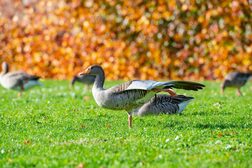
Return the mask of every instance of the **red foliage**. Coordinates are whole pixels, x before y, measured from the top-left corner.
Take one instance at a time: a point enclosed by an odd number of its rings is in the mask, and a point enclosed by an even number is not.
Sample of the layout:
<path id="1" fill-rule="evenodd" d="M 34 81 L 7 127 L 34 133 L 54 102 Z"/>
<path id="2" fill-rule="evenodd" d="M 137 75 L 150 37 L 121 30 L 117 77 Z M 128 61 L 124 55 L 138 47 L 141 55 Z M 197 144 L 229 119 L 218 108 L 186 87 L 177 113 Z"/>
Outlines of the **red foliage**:
<path id="1" fill-rule="evenodd" d="M 143 79 L 172 78 L 214 79 L 221 78 L 228 72 L 233 70 L 252 71 L 252 23 L 250 6 L 246 0 L 209 1 L 193 0 L 172 0 L 168 1 L 162 0 L 155 1 L 133 0 L 124 1 L 120 0 L 61 0 L 57 1 L 51 0 L 25 0 L 21 1 L 9 0 L 0 0 L 0 61 L 9 61 L 16 69 L 20 68 L 47 78 L 65 79 L 80 71 L 91 64 L 101 64 L 104 68 L 109 79 L 128 79 L 139 78 Z"/>

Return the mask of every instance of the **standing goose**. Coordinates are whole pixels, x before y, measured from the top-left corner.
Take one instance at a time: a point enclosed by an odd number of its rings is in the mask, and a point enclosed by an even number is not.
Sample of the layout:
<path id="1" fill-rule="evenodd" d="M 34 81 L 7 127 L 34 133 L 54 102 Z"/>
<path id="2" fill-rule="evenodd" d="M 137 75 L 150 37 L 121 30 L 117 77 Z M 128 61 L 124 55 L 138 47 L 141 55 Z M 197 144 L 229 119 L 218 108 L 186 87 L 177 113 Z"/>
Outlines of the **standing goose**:
<path id="1" fill-rule="evenodd" d="M 88 74 L 95 76 L 94 84 L 92 89 L 92 93 L 95 100 L 98 105 L 104 108 L 116 110 L 126 110 L 128 113 L 128 124 L 130 128 L 132 125 L 132 114 L 134 110 L 140 107 L 150 100 L 154 97 L 156 93 L 163 91 L 169 92 L 172 96 L 176 95 L 172 88 L 175 88 L 189 90 L 194 90 L 196 91 L 203 88 L 204 85 L 194 82 L 180 81 L 160 82 L 148 80 L 134 80 L 106 89 L 103 88 L 105 77 L 104 71 L 101 66 L 97 65 L 89 66 L 85 71 L 80 73 L 79 76 Z"/>
<path id="2" fill-rule="evenodd" d="M 5 62 L 3 62 L 2 65 L 2 71 L 0 75 L 0 83 L 4 88 L 9 89 L 18 90 L 20 91 L 18 95 L 21 96 L 23 91 L 37 85 L 43 85 L 38 81 L 40 77 L 33 75 L 28 74 L 22 71 L 9 72 L 9 65 Z"/>
<path id="3" fill-rule="evenodd" d="M 92 85 L 94 83 L 95 77 L 96 76 L 90 75 L 85 75 L 79 76 L 81 75 L 76 75 L 72 78 L 71 82 L 71 86 L 73 87 L 75 83 L 75 82 L 79 82 L 84 84 L 88 86 L 88 87 Z"/>
<path id="4" fill-rule="evenodd" d="M 252 77 L 252 73 L 233 72 L 231 73 L 230 73 L 225 77 L 224 81 L 221 86 L 221 90 L 223 94 L 225 89 L 225 88 L 230 87 L 236 88 L 237 90 L 237 95 L 240 96 L 242 95 L 240 88 L 245 85 L 249 78 Z"/>

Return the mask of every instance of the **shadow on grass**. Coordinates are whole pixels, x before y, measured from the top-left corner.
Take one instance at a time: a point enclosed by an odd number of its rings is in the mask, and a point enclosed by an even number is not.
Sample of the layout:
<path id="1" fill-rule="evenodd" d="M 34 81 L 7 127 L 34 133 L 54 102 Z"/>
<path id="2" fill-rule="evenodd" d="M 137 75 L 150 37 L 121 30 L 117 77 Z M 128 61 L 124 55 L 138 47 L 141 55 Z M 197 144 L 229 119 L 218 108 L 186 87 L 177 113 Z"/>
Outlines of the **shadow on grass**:
<path id="1" fill-rule="evenodd" d="M 197 115 L 200 116 L 206 116 L 221 115 L 230 115 L 234 114 L 230 112 L 225 112 L 221 111 L 220 113 L 220 111 L 216 112 L 208 112 L 201 111 L 197 112 L 190 113 L 190 115 L 197 116 Z"/>
<path id="2" fill-rule="evenodd" d="M 252 124 L 242 124 L 238 123 L 240 124 L 230 123 L 198 123 L 200 124 L 196 124 L 192 127 L 203 129 L 225 129 L 234 128 L 241 129 L 248 128 L 252 128 Z"/>
<path id="3" fill-rule="evenodd" d="M 179 130 L 192 129 L 190 128 L 203 129 L 208 129 L 212 130 L 221 129 L 231 129 L 229 128 L 236 129 L 247 129 L 247 128 L 251 129 L 252 127 L 252 123 L 227 123 L 223 122 L 203 123 L 189 123 L 185 121 L 179 122 L 175 121 L 177 122 L 174 122 L 166 124 L 164 128 L 174 128 Z"/>

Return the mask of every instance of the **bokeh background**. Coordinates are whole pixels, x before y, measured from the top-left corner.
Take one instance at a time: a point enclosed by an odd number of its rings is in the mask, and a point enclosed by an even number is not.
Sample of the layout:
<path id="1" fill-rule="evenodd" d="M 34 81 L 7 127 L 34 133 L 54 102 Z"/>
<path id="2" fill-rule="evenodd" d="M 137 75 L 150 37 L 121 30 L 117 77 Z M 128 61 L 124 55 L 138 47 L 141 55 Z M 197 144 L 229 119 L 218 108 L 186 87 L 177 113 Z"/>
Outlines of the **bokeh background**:
<path id="1" fill-rule="evenodd" d="M 104 67 L 108 79 L 113 80 L 121 79 L 125 80 L 132 79 L 180 79 L 209 80 L 221 79 L 229 72 L 237 70 L 242 71 L 252 71 L 252 3 L 248 0 L 169 0 L 87 0 L 0 0 L 0 61 L 6 61 L 10 63 L 13 69 L 22 69 L 30 73 L 36 74 L 45 78 L 68 79 L 91 64 L 99 64 Z"/>

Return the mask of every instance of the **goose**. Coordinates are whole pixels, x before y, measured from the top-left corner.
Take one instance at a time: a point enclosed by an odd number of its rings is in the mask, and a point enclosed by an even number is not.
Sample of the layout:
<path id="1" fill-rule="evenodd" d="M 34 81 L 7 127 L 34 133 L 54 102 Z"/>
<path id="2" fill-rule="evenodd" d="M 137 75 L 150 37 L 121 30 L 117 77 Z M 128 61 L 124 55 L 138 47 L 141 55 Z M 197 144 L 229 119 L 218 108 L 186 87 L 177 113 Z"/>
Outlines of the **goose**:
<path id="1" fill-rule="evenodd" d="M 240 89 L 240 88 L 246 84 L 250 77 L 252 77 L 252 73 L 235 72 L 234 72 L 227 74 L 227 75 L 224 80 L 224 81 L 221 86 L 221 91 L 223 95 L 225 88 L 232 87 L 237 89 L 237 95 L 240 96 L 242 95 L 242 93 Z"/>
<path id="2" fill-rule="evenodd" d="M 92 93 L 96 103 L 101 107 L 114 110 L 124 110 L 128 112 L 128 125 L 131 129 L 132 125 L 132 117 L 134 110 L 138 108 L 148 102 L 154 97 L 156 93 L 164 91 L 169 93 L 172 96 L 176 96 L 176 93 L 171 89 L 174 88 L 189 90 L 193 90 L 196 91 L 200 89 L 203 89 L 204 85 L 199 83 L 186 81 L 177 81 L 161 82 L 149 80 L 135 80 L 129 81 L 107 89 L 103 87 L 105 80 L 105 74 L 103 68 L 99 65 L 92 65 L 82 72 L 79 73 L 80 76 L 85 75 L 91 75 L 95 76 L 95 80 L 92 89 Z"/>
<path id="3" fill-rule="evenodd" d="M 132 111 L 132 115 L 141 116 L 151 115 L 170 114 L 179 114 L 183 111 L 190 101 L 194 99 L 193 97 L 186 96 L 182 95 L 168 96 L 170 95 L 160 94 L 155 94 L 155 96 L 153 97 L 148 101 L 142 105 L 141 105 Z M 128 121 L 128 125 L 131 129 L 132 125 L 132 118 L 133 117 L 129 116 Z"/>
<path id="4" fill-rule="evenodd" d="M 182 113 L 182 112 L 191 100 L 195 99 L 192 97 L 181 95 L 170 96 L 165 94 L 155 94 L 155 96 L 150 99 L 151 100 L 147 102 L 141 106 L 133 110 L 133 115 L 143 116 L 148 115 L 171 114 Z"/>
<path id="5" fill-rule="evenodd" d="M 73 87 L 75 83 L 75 82 L 79 82 L 84 84 L 88 86 L 88 87 L 92 85 L 94 83 L 95 77 L 96 76 L 90 75 L 86 75 L 78 76 L 80 75 L 77 75 L 73 76 L 73 77 L 71 81 L 71 86 Z"/>
<path id="6" fill-rule="evenodd" d="M 7 62 L 3 62 L 2 65 L 2 71 L 0 75 L 0 83 L 2 86 L 3 87 L 7 89 L 11 89 L 20 91 L 18 95 L 19 96 L 21 96 L 23 91 L 28 89 L 34 86 L 39 85 L 43 85 L 38 81 L 40 77 L 33 75 L 28 74 L 22 71 L 19 71 L 9 72 L 9 66 Z"/>

